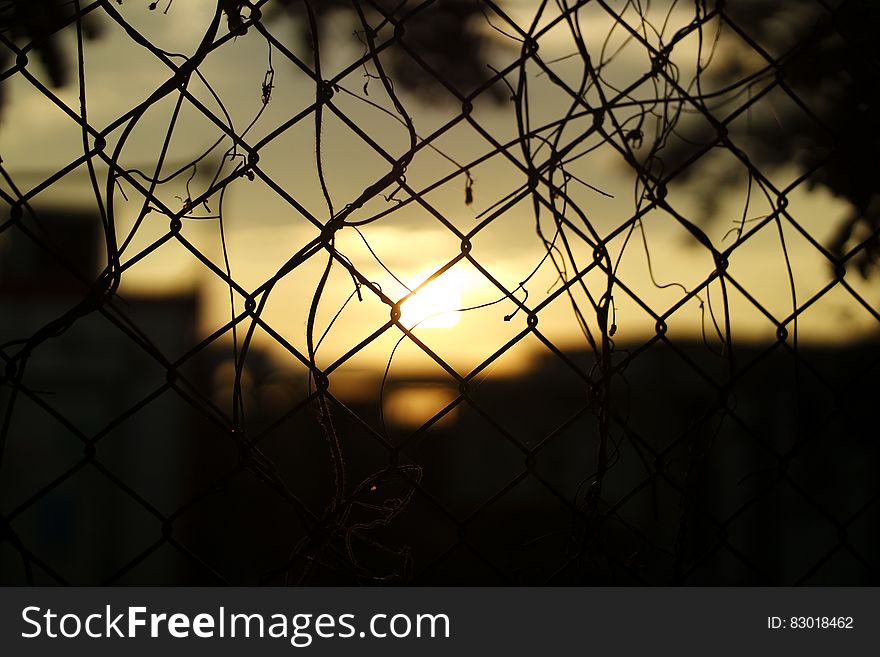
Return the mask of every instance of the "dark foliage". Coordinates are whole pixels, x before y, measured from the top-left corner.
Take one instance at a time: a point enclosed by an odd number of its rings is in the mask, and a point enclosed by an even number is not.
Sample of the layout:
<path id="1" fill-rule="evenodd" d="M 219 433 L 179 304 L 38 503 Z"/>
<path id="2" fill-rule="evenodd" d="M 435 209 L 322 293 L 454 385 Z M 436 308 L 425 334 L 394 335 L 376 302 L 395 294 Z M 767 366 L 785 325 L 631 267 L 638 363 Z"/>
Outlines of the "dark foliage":
<path id="1" fill-rule="evenodd" d="M 74 9 L 73 3 L 60 0 L 7 0 L 0 3 L 0 32 L 6 42 L 0 49 L 0 67 L 4 72 L 14 60 L 13 52 L 8 48 L 9 42 L 26 44 L 26 51 L 32 48 L 36 53 L 52 84 L 57 88 L 69 82 L 70 59 L 63 50 L 59 42 L 58 32 L 70 23 Z M 85 20 L 83 24 L 84 34 L 88 37 L 97 36 L 100 27 L 93 21 Z M 0 88 L 0 106 L 5 99 L 1 86 Z"/>
<path id="2" fill-rule="evenodd" d="M 880 142 L 880 50 L 876 36 L 880 29 L 880 5 L 869 0 L 846 2 L 805 2 L 801 0 L 742 0 L 718 4 L 722 12 L 722 39 L 718 64 L 707 68 L 703 90 L 750 88 L 750 93 L 757 95 L 770 85 L 769 102 L 730 125 L 730 137 L 757 168 L 769 171 L 792 164 L 809 177 L 810 184 L 821 185 L 850 203 L 853 211 L 842 223 L 829 247 L 835 256 L 843 259 L 850 249 L 865 241 L 864 247 L 853 260 L 865 277 L 880 258 L 880 187 L 877 182 L 880 171 L 877 155 Z M 701 176 L 699 188 L 711 214 L 718 199 L 717 190 L 736 181 L 744 169 L 737 165 L 723 170 L 715 184 L 705 184 L 705 167 L 686 168 L 679 181 Z M 667 165 L 685 159 L 691 152 L 718 137 L 707 125 L 702 134 L 690 135 L 692 144 L 680 143 L 665 153 Z"/>
<path id="3" fill-rule="evenodd" d="M 486 22 L 480 3 L 472 0 L 439 0 L 429 5 L 397 0 L 378 0 L 358 3 L 368 21 L 371 32 L 369 36 L 375 38 L 380 34 L 388 38 L 399 24 L 399 46 L 387 52 L 389 74 L 393 81 L 412 91 L 435 98 L 449 100 L 449 95 L 441 92 L 441 88 L 414 59 L 419 59 L 430 67 L 439 79 L 446 80 L 459 96 L 469 94 L 489 79 L 491 71 L 486 64 L 486 52 L 490 43 L 485 34 Z M 312 29 L 309 21 L 314 21 L 319 37 L 327 18 L 334 14 L 351 13 L 353 34 L 366 47 L 366 27 L 362 24 L 351 0 L 314 0 L 308 4 L 301 0 L 279 0 L 285 12 L 296 18 L 301 27 L 304 41 L 313 45 Z"/>

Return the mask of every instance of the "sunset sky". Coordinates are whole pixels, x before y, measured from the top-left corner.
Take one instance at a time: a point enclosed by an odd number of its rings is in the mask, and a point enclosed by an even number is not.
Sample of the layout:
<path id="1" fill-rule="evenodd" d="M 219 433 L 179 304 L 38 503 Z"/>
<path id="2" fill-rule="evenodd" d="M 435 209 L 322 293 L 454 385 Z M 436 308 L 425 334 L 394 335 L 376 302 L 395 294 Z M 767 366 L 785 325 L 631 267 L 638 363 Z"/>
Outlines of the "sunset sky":
<path id="1" fill-rule="evenodd" d="M 509 300 L 461 313 L 449 312 L 499 301 L 504 296 L 475 268 L 461 261 L 404 308 L 404 320 L 422 340 L 461 373 L 466 373 L 526 327 L 526 318 Z M 391 298 L 403 298 L 407 290 L 379 264 L 370 249 L 406 285 L 414 287 L 460 253 L 460 240 L 427 211 L 412 203 L 361 229 L 343 229 L 336 242 L 340 252 Z M 260 286 L 319 231 L 261 180 L 240 179 L 229 187 L 222 202 L 232 277 L 248 291 Z M 700 282 L 715 268 L 711 257 L 670 215 L 653 210 L 642 221 L 657 284 L 651 281 L 641 232 L 622 233 L 608 244 L 622 282 L 660 315 L 685 293 Z M 3 164 L 21 189 L 29 190 L 82 153 L 79 127 L 18 74 L 8 79 L 0 142 Z M 89 119 L 100 129 L 144 99 L 170 76 L 168 68 L 106 19 L 102 38 L 86 43 L 85 63 Z M 206 336 L 229 319 L 229 288 L 180 245 L 171 241 L 126 270 L 120 293 L 158 295 L 197 289 L 202 305 L 201 329 Z M 253 30 L 211 54 L 200 70 L 222 102 L 239 134 L 259 111 L 269 54 L 265 39 Z M 600 236 L 611 233 L 635 213 L 634 175 L 618 153 L 606 145 L 573 163 L 568 171 L 601 192 L 572 180 L 570 194 Z M 546 251 L 536 234 L 532 203 L 524 199 L 475 235 L 471 255 L 508 289 L 513 290 L 543 261 Z M 329 217 L 316 173 L 314 120 L 309 116 L 260 149 L 260 167 L 322 223 Z M 340 120 L 324 111 L 322 155 L 328 189 L 337 212 L 387 171 L 389 166 Z M 731 258 L 730 273 L 778 319 L 791 314 L 793 299 L 778 228 L 772 223 L 739 247 Z M 525 175 L 498 154 L 472 169 L 474 203 L 466 204 L 463 175 L 424 196 L 426 201 L 463 233 L 478 225 L 485 211 L 527 181 Z M 116 7 L 122 16 L 153 42 L 169 52 L 193 53 L 216 4 L 208 0 L 177 1 L 166 15 L 135 1 Z M 395 157 L 409 148 L 406 129 L 398 120 L 364 102 L 364 98 L 393 112 L 393 105 L 378 80 L 371 80 L 365 97 L 363 68 L 342 80 L 332 102 Z M 306 352 L 305 325 L 314 290 L 327 261 L 323 251 L 286 277 L 272 290 L 263 318 L 299 351 Z M 876 331 L 876 320 L 838 286 L 798 318 L 798 339 L 809 342 L 849 342 Z M 314 101 L 314 83 L 275 50 L 272 99 L 246 139 L 254 144 Z M 389 308 L 365 289 L 364 300 L 351 299 L 318 350 L 318 363 L 325 368 L 389 320 Z M 742 220 L 746 189 L 717 190 L 722 199 L 717 216 L 708 217 L 688 186 L 672 187 L 669 204 L 703 228 L 720 250 L 736 239 L 730 232 Z M 172 94 L 150 109 L 136 127 L 119 160 L 125 167 L 152 173 L 178 96 Z M 820 242 L 826 242 L 849 208 L 823 189 L 801 186 L 789 196 L 789 213 Z M 782 222 L 799 306 L 832 279 L 831 265 L 793 227 Z M 222 136 L 218 129 L 186 102 L 170 140 L 164 175 L 194 159 Z M 336 16 L 323 39 L 322 75 L 329 79 L 361 54 L 348 16 Z M 527 69 L 532 125 L 561 119 L 571 102 L 534 65 Z M 561 348 L 587 347 L 564 295 L 539 312 L 541 332 Z M 36 206 L 96 207 L 84 166 L 32 199 Z M 733 339 L 746 342 L 774 340 L 776 327 L 738 293 L 730 297 Z M 397 90 L 422 138 L 458 115 L 461 107 Z M 653 334 L 654 320 L 619 288 L 614 294 L 618 344 L 637 342 Z M 433 143 L 447 156 L 463 166 L 493 149 L 475 130 L 463 122 Z M 514 139 L 518 132 L 511 102 L 476 101 L 473 118 L 501 143 Z M 540 39 L 541 55 L 561 77 L 576 76 L 580 66 L 569 33 L 559 28 Z M 421 149 L 407 171 L 407 183 L 418 191 L 458 168 L 432 149 Z M 354 290 L 351 276 L 338 265 L 333 269 L 318 314 L 319 337 Z M 181 233 L 222 270 L 224 265 L 217 219 L 186 220 Z M 403 333 L 393 327 L 343 367 L 351 372 L 382 370 Z M 669 318 L 670 335 L 683 340 L 714 332 L 695 299 Z M 652 66 L 642 47 L 626 47 L 606 75 L 620 87 L 639 77 Z M 115 193 L 120 243 L 134 226 L 144 198 L 125 185 Z M 168 231 L 167 219 L 154 212 L 143 221 L 122 256 L 125 262 Z M 543 347 L 531 336 L 493 366 L 495 374 L 521 370 Z M 556 272 L 546 260 L 526 286 L 531 308 L 560 286 Z M 406 339 L 394 355 L 395 371 L 433 371 L 438 367 Z M 497 69 L 518 57 L 518 48 L 487 26 L 495 43 L 489 56 Z M 206 160 L 189 185 L 196 194 L 209 184 L 229 140 Z M 306 60 L 305 49 L 289 20 L 269 22 L 270 31 Z M 187 173 L 156 191 L 170 208 L 180 208 L 186 196 Z M 612 21 L 598 11 L 593 21 L 584 20 L 585 38 L 598 51 Z M 693 73 L 698 44 L 687 38 L 673 51 L 685 79 Z M 692 4 L 679 3 L 666 28 L 667 37 L 692 19 Z M 528 24 L 536 2 L 504 2 L 520 24 Z M 195 78 L 188 89 L 220 116 L 220 108 L 203 83 Z M 754 191 L 746 220 L 768 214 L 769 202 Z M 78 112 L 78 90 L 75 82 L 55 92 L 69 107 Z M 878 292 L 854 274 L 846 279 L 876 306 Z M 363 218 L 395 204 L 378 198 L 351 217 Z M 798 176 L 794 169 L 767 172 L 780 188 Z M 717 283 L 703 296 L 721 317 L 721 291 Z M 257 343 L 283 358 L 284 349 L 260 332 Z M 593 257 L 586 244 L 573 244 L 577 258 L 585 265 Z M 598 271 L 585 281 L 600 296 L 605 280 Z M 76 55 L 75 33 L 68 31 L 63 37 L 70 55 Z M 590 125 L 585 118 L 568 126 L 566 137 Z M 770 101 L 755 106 L 754 113 L 774 111 Z M 43 80 L 46 74 L 34 63 L 27 69 Z M 117 129 L 108 140 L 108 152 L 122 131 Z M 546 213 L 541 219 L 545 232 L 552 225 Z M 216 197 L 210 204 L 211 216 L 219 209 Z M 99 178 L 106 180 L 106 167 L 98 166 Z M 235 297 L 237 313 L 245 300 Z"/>

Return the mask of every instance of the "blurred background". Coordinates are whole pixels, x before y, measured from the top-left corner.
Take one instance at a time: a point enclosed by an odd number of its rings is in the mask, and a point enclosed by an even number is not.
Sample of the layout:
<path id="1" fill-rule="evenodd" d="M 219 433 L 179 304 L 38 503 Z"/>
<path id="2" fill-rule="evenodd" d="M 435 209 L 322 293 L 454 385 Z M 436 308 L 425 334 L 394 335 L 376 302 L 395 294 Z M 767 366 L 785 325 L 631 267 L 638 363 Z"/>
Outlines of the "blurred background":
<path id="1" fill-rule="evenodd" d="M 0 581 L 6 584 L 877 584 L 880 548 L 880 453 L 874 411 L 880 362 L 877 272 L 880 220 L 876 180 L 879 11 L 868 1 L 705 2 L 468 0 L 72 2 L 0 2 L 0 314 Z"/>

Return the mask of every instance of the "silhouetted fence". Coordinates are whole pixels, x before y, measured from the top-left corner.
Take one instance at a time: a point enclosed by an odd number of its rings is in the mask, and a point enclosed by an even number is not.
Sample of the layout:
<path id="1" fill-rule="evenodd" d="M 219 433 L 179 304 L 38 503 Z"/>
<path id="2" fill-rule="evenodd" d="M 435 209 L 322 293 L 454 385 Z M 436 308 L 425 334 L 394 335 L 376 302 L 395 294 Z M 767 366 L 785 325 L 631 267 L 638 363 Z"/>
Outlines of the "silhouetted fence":
<path id="1" fill-rule="evenodd" d="M 188 55 L 165 51 L 134 17 L 147 3 L 97 2 L 2 2 L 3 136 L 42 118 L 14 104 L 23 87 L 33 87 L 82 146 L 64 167 L 28 179 L 3 152 L 0 303 L 3 307 L 0 568 L 5 583 L 549 583 L 848 584 L 877 582 L 880 531 L 876 407 L 878 362 L 875 261 L 880 211 L 876 203 L 877 11 L 865 2 L 717 3 L 440 1 L 217 2 Z M 257 184 L 302 228 L 271 275 L 252 285 L 235 273 L 230 203 L 223 196 Z M 458 314 L 489 318 L 458 340 L 483 344 L 485 353 L 466 369 L 401 309 L 434 282 L 465 267 L 492 294 Z M 96 79 L 85 38 L 101 24 L 158 67 L 162 76 L 110 121 L 91 119 L 112 89 Z M 127 293 L 131 270 L 172 250 L 229 293 L 227 320 L 209 329 L 201 293 Z M 409 289 L 384 254 L 426 250 L 440 230 L 455 248 L 422 284 Z M 168 155 L 184 121 L 213 130 L 214 144 L 183 164 Z M 267 71 L 248 89 L 231 87 L 232 48 L 257 41 L 265 60 L 235 64 Z M 496 254 L 529 242 L 543 254 L 509 284 L 497 269 Z M 92 204 L 74 211 L 40 204 L 71 177 L 92 190 Z M 809 188 L 841 198 L 852 214 L 818 222 Z M 354 386 L 342 373 L 371 348 L 388 361 Z M 133 166 L 127 150 L 143 123 L 158 159 Z M 296 107 L 278 106 L 280 89 L 298 75 L 311 94 Z M 665 252 L 697 263 L 679 281 L 658 274 Z M 860 333 L 798 344 L 803 323 Z M 403 346 L 419 356 L 425 373 L 396 374 L 394 357 Z M 370 180 L 342 202 L 332 193 L 331 175 Z M 519 374 L 493 375 L 493 367 L 528 351 L 532 363 Z M 371 229 L 400 227 L 414 215 L 422 222 L 401 230 L 384 253 Z M 218 231 L 223 257 L 205 251 L 195 225 Z M 301 307 L 303 320 L 280 326 L 272 303 Z M 778 273 L 761 273 L 757 244 L 770 245 Z M 172 29 L 183 3 L 151 3 Z M 138 74 L 122 51 L 119 62 L 99 64 L 119 77 Z M 325 337 L 342 335 L 346 346 L 331 358 L 320 350 Z M 260 105 L 244 122 L 234 104 L 246 94 Z M 308 299 L 285 288 L 291 280 L 312 280 Z M 566 305 L 571 331 L 545 318 Z M 334 33 L 346 19 L 356 26 L 350 43 Z M 610 198 L 614 180 L 625 181 L 630 198 Z M 806 266 L 822 284 L 798 286 Z M 271 150 L 283 142 L 290 174 Z M 785 302 L 767 298 L 769 288 L 786 290 Z M 357 148 L 329 144 L 341 134 Z M 372 309 L 371 324 L 351 308 Z"/>

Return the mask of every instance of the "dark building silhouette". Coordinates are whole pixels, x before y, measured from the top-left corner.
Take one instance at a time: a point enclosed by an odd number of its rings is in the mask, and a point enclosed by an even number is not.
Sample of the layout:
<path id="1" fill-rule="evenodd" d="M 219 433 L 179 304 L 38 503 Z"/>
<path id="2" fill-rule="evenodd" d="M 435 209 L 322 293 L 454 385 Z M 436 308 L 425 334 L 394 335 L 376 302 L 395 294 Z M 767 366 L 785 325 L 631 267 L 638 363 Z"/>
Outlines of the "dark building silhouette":
<path id="1" fill-rule="evenodd" d="M 163 395 L 119 421 L 126 411 L 137 406 L 165 382 L 165 371 L 124 329 L 127 317 L 145 339 L 170 354 L 181 351 L 193 341 L 199 304 L 193 294 L 154 297 L 124 294 L 114 302 L 120 312 L 90 313 L 39 346 L 26 360 L 17 395 L 11 395 L 18 378 L 7 374 L 0 389 L 0 410 L 6 415 L 9 403 L 15 402 L 5 439 L 0 477 L 0 509 L 15 539 L 0 546 L 0 576 L 6 584 L 23 583 L 26 569 L 13 546 L 17 540 L 65 581 L 74 584 L 101 583 L 150 544 L 158 522 L 114 482 L 118 479 L 159 508 L 169 508 L 178 501 L 190 463 L 187 442 L 193 411 Z M 20 352 L 26 340 L 81 301 L 100 271 L 98 217 L 77 211 L 47 210 L 35 213 L 33 220 L 0 233 L 0 338 L 6 363 Z M 165 577 L 177 577 L 175 560 L 158 555 L 153 567 Z M 30 568 L 36 583 L 53 583 L 53 577 L 33 562 Z"/>

